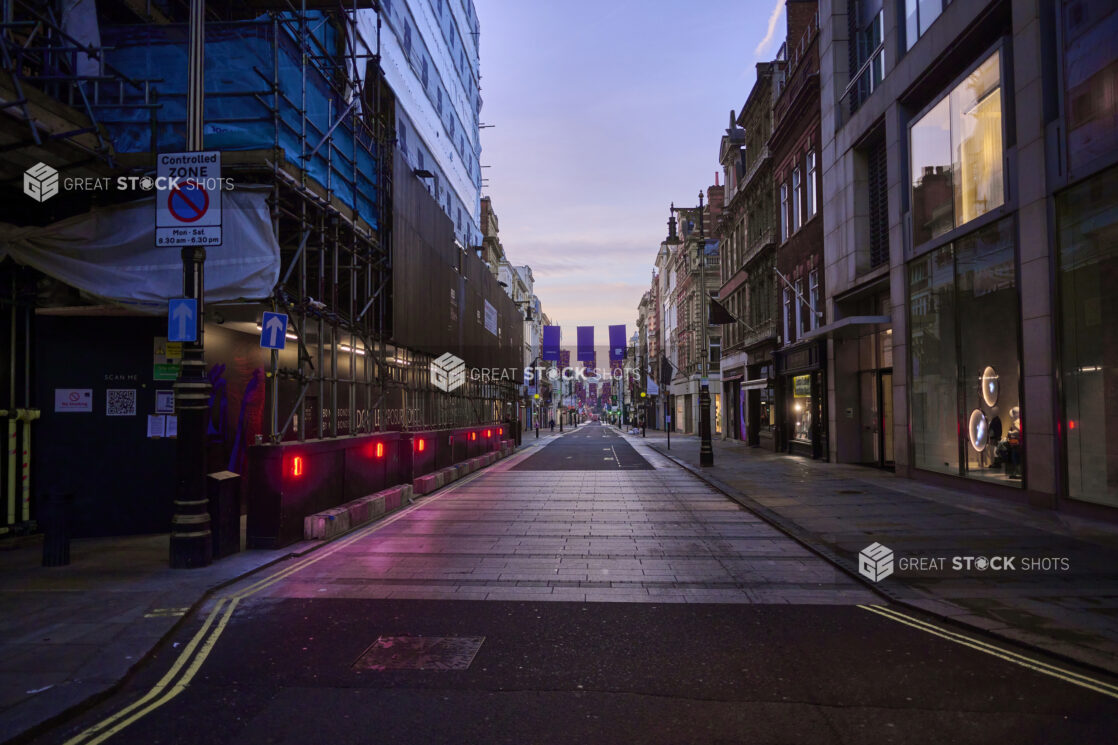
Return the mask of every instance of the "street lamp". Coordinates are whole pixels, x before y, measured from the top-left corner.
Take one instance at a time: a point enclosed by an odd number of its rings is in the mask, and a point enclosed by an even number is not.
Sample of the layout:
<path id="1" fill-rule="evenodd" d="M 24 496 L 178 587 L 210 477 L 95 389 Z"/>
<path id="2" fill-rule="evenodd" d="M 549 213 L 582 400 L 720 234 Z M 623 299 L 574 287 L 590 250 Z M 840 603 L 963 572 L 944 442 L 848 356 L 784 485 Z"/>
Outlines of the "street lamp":
<path id="1" fill-rule="evenodd" d="M 713 466 L 713 452 L 711 438 L 709 374 L 709 347 L 708 332 L 709 296 L 705 281 L 705 266 L 706 262 L 703 214 L 703 192 L 699 191 L 699 228 L 700 280 L 701 298 L 700 317 L 702 333 L 702 353 L 700 363 L 700 466 Z"/>
<path id="2" fill-rule="evenodd" d="M 641 390 L 640 397 L 642 400 L 642 410 L 641 429 L 642 438 L 646 436 L 646 429 L 648 416 L 648 412 L 647 391 Z"/>
<path id="3" fill-rule="evenodd" d="M 700 273 L 700 319 L 702 338 L 700 361 L 699 424 L 700 444 L 700 466 L 713 466 L 713 452 L 711 438 L 709 374 L 708 322 L 709 314 L 708 302 L 709 296 L 705 281 L 705 242 L 703 208 L 703 194 L 700 190 L 698 208 L 699 228 L 698 248 Z"/>
<path id="4" fill-rule="evenodd" d="M 534 400 L 533 405 L 533 412 L 535 419 L 535 438 L 539 440 L 539 414 L 538 409 L 540 396 L 538 392 L 533 395 Z"/>

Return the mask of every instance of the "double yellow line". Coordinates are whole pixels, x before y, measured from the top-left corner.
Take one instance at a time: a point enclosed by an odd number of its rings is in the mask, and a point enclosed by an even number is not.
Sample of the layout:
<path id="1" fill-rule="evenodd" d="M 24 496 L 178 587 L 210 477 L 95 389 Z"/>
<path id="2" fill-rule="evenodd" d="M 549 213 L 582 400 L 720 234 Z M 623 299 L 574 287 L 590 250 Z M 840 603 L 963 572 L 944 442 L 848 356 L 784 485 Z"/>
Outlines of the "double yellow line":
<path id="1" fill-rule="evenodd" d="M 341 539 L 284 569 L 231 594 L 220 596 L 200 628 L 190 640 L 166 674 L 141 698 L 68 740 L 64 745 L 98 745 L 176 697 L 186 689 L 213 649 L 240 601 L 273 585 L 407 516 L 416 509 L 448 494 L 484 473 L 479 470 L 423 501 Z"/>
<path id="2" fill-rule="evenodd" d="M 1118 687 L 1107 682 L 1038 660 L 941 627 L 881 605 L 857 605 L 862 609 L 891 620 L 1006 661 L 1113 698 L 1118 699 Z"/>

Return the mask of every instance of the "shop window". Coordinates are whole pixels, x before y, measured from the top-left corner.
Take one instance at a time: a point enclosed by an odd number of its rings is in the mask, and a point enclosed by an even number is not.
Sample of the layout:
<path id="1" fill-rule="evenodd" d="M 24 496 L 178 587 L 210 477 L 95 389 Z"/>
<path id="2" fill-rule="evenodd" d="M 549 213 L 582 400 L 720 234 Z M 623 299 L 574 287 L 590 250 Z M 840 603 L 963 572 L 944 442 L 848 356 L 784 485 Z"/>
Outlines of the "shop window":
<path id="1" fill-rule="evenodd" d="M 812 422 L 813 411 L 811 391 L 812 385 L 812 374 L 792 376 L 792 388 L 793 395 L 790 410 L 790 426 L 791 440 L 811 444 Z"/>
<path id="2" fill-rule="evenodd" d="M 1118 300 L 1111 289 L 1118 285 L 1118 206 L 1113 195 L 1118 192 L 1118 168 L 1113 168 L 1063 192 L 1057 199 L 1057 209 L 1063 401 L 1062 429 L 1067 443 L 1067 480 L 1069 497 L 1118 507 L 1118 339 L 1112 319 L 1118 317 Z"/>
<path id="3" fill-rule="evenodd" d="M 995 51 L 945 97 L 912 125 L 910 132 L 912 195 L 913 244 L 918 245 L 964 224 L 1004 203 L 1002 115 L 1000 52 Z"/>
<path id="4" fill-rule="evenodd" d="M 1024 471 L 1023 424 L 1019 384 L 1019 316 L 1012 219 L 1006 219 L 925 254 L 909 264 L 910 349 L 912 370 L 911 410 L 915 465 L 919 468 L 1021 486 Z"/>

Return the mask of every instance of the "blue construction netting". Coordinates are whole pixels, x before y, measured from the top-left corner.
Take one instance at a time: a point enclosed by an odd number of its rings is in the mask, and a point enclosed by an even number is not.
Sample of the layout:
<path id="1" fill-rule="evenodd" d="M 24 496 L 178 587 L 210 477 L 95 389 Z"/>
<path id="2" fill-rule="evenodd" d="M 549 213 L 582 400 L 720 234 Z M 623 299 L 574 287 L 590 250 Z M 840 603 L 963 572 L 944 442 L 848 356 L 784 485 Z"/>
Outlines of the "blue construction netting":
<path id="1" fill-rule="evenodd" d="M 348 105 L 327 83 L 328 72 L 312 62 L 306 66 L 306 122 L 300 114 L 304 91 L 297 23 L 275 23 L 271 19 L 240 23 L 206 23 L 205 62 L 204 149 L 225 151 L 281 148 L 290 162 L 302 165 L 308 176 L 377 228 L 375 143 L 369 131 L 360 126 L 356 137 L 347 116 L 303 166 L 304 129 L 307 155 L 319 144 Z M 102 27 L 101 34 L 108 62 L 134 80 L 153 80 L 155 106 L 145 107 L 141 96 L 99 109 L 98 117 L 107 130 L 117 152 L 176 152 L 186 150 L 187 26 L 180 25 Z M 325 50 L 338 48 L 337 31 L 320 17 L 307 20 L 307 30 Z M 272 81 L 278 83 L 278 123 L 273 111 Z M 321 54 L 314 48 L 308 54 Z"/>

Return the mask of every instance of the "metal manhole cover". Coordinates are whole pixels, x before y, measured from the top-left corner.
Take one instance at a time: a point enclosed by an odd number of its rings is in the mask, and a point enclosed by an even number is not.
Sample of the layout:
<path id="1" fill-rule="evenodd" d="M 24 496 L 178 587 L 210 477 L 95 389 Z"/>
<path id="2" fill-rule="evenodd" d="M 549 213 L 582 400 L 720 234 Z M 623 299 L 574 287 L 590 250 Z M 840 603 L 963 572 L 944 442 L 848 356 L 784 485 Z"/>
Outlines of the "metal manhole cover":
<path id="1" fill-rule="evenodd" d="M 379 671 L 392 670 L 464 670 L 469 668 L 485 637 L 431 637 L 409 636 L 381 636 L 363 653 L 353 665 L 354 669 Z"/>

